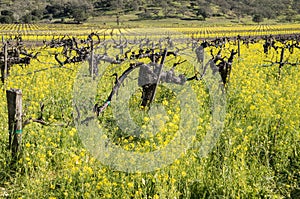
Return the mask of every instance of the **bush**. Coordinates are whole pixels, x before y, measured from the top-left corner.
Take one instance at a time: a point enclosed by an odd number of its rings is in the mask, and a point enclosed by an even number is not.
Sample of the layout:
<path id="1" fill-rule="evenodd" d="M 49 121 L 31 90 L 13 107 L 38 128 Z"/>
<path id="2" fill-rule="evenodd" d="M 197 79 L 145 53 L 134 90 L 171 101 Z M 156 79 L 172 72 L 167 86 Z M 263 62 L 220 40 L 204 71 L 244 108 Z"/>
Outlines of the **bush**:
<path id="1" fill-rule="evenodd" d="M 33 20 L 33 16 L 29 14 L 24 15 L 21 19 L 21 22 L 24 23 L 31 23 Z"/>
<path id="2" fill-rule="evenodd" d="M 2 10 L 1 13 L 1 15 L 6 16 L 13 16 L 13 12 L 8 10 Z"/>
<path id="3" fill-rule="evenodd" d="M 259 14 L 255 14 L 252 19 L 252 21 L 258 23 L 263 22 L 263 16 Z"/>
<path id="4" fill-rule="evenodd" d="M 10 16 L 3 15 L 5 16 L 0 16 L 0 23 L 3 24 L 9 24 L 14 22 L 13 18 Z"/>
<path id="5" fill-rule="evenodd" d="M 36 9 L 32 11 L 31 14 L 33 16 L 39 19 L 41 19 L 43 16 L 43 10 L 40 10 Z"/>

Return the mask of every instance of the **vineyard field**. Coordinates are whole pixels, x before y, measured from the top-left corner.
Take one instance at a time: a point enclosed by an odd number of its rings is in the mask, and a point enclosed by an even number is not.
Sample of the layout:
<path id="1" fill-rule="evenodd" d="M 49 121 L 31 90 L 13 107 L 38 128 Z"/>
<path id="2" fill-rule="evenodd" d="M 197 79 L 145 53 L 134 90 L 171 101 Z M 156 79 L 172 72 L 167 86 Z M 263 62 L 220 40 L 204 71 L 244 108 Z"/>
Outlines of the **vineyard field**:
<path id="1" fill-rule="evenodd" d="M 114 29 L 90 25 L 13 25 L 0 25 L 0 31 L 3 36 L 2 50 L 7 40 L 12 46 L 8 51 L 30 59 L 29 63 L 9 64 L 9 74 L 0 85 L 0 198 L 45 198 L 49 199 L 74 198 L 174 199 L 201 198 L 300 198 L 300 44 L 299 25 L 254 26 L 146 29 L 141 27 Z M 6 91 L 11 88 L 22 89 L 23 115 L 22 149 L 16 161 L 8 147 L 9 138 Z M 151 73 L 155 82 L 141 84 L 141 72 L 154 68 Z M 147 90 L 154 85 L 155 89 L 151 99 L 147 99 Z M 94 133 L 92 124 L 104 130 Z M 211 131 L 209 147 L 204 141 Z M 157 153 L 171 146 L 169 153 Z M 17 36 L 22 38 L 20 46 L 16 40 Z M 90 115 L 95 123 L 90 123 Z M 4 57 L 1 63 L 4 68 Z"/>

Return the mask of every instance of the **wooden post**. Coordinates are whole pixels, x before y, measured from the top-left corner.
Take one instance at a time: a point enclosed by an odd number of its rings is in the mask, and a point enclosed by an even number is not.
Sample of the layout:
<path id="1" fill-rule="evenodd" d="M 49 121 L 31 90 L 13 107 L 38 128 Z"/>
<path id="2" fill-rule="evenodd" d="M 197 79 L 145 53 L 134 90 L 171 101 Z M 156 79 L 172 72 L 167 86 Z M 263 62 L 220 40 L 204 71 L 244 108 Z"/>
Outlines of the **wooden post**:
<path id="1" fill-rule="evenodd" d="M 162 56 L 160 64 L 160 67 L 158 72 L 158 76 L 155 84 L 153 93 L 149 102 L 149 107 L 150 109 L 150 105 L 154 99 L 155 98 L 156 90 L 160 80 L 161 74 L 163 67 L 167 54 L 167 49 L 165 49 Z"/>
<path id="2" fill-rule="evenodd" d="M 4 79 L 6 79 L 8 74 L 8 54 L 7 50 L 8 46 L 7 47 L 7 42 L 5 42 L 4 47 Z"/>
<path id="3" fill-rule="evenodd" d="M 237 38 L 238 42 L 238 56 L 239 58 L 241 54 L 240 51 L 240 36 L 239 34 Z"/>
<path id="4" fill-rule="evenodd" d="M 284 54 L 285 48 L 282 48 L 281 53 L 279 66 L 278 73 L 278 77 L 280 80 L 281 73 L 281 69 L 284 65 L 284 60 L 283 62 L 284 58 Z"/>
<path id="5" fill-rule="evenodd" d="M 8 109 L 8 117 L 9 137 L 9 147 L 12 151 L 12 158 L 16 158 L 18 154 L 21 150 L 22 132 L 22 91 L 18 89 L 17 89 L 6 90 Z"/>
<path id="6" fill-rule="evenodd" d="M 1 63 L 0 67 L 1 73 L 1 82 L 4 83 L 4 68 L 5 68 L 4 64 L 2 65 Z M 2 41 L 4 54 L 5 54 L 4 47 L 4 37 L 2 34 Z M 4 59 L 6 58 L 3 58 L 4 63 L 5 62 Z"/>
<path id="7" fill-rule="evenodd" d="M 7 77 L 8 72 L 8 68 L 7 61 L 8 63 L 7 47 L 7 42 L 3 42 L 3 47 L 4 61 L 3 59 L 4 63 L 1 67 L 1 80 L 3 84 L 4 82 Z"/>
<path id="8" fill-rule="evenodd" d="M 93 39 L 91 39 L 91 45 L 90 43 L 91 47 L 91 63 L 90 61 L 91 75 L 92 79 L 94 79 L 94 48 Z"/>
<path id="9" fill-rule="evenodd" d="M 119 19 L 120 17 L 118 13 L 117 17 L 117 21 L 116 19 L 117 25 L 118 27 L 120 24 L 120 20 Z"/>

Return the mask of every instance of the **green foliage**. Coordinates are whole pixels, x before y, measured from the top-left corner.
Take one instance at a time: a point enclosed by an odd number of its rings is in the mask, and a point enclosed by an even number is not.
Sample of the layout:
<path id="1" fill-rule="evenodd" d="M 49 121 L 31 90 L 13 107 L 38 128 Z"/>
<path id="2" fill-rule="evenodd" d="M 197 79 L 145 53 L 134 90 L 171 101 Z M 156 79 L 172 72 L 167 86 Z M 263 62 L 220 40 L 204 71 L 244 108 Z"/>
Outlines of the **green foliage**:
<path id="1" fill-rule="evenodd" d="M 0 16 L 0 23 L 5 24 L 9 24 L 14 22 L 14 19 L 10 16 L 3 15 L 5 16 Z"/>
<path id="2" fill-rule="evenodd" d="M 1 12 L 0 19 L 0 23 L 5 24 L 13 23 L 15 20 L 14 15 L 13 17 L 13 12 L 9 10 L 2 10 Z"/>
<path id="3" fill-rule="evenodd" d="M 51 14 L 54 18 L 65 17 L 66 15 L 65 16 L 64 6 L 59 4 L 55 4 L 51 5 L 47 5 L 45 8 L 46 12 L 46 14 Z"/>
<path id="4" fill-rule="evenodd" d="M 88 18 L 88 14 L 80 9 L 81 8 L 76 8 L 72 10 L 72 17 L 74 18 L 74 22 L 75 21 L 78 23 L 86 21 Z"/>
<path id="5" fill-rule="evenodd" d="M 88 18 L 91 14 L 91 5 L 88 3 L 84 1 L 82 2 L 73 2 L 72 1 L 62 4 L 57 3 L 52 5 L 47 5 L 45 8 L 46 12 L 44 14 L 48 15 L 49 17 L 50 15 L 54 18 L 59 18 L 63 19 L 66 18 L 70 18 L 74 19 L 75 22 L 79 23 L 87 20 Z"/>
<path id="6" fill-rule="evenodd" d="M 2 15 L 12 16 L 12 14 L 16 15 L 18 19 L 24 20 L 23 16 L 30 14 L 33 16 L 33 20 L 52 17 L 57 19 L 62 18 L 71 18 L 78 22 L 82 22 L 92 15 L 98 16 L 102 15 L 135 12 L 132 14 L 136 14 L 141 18 L 151 18 L 151 16 L 160 17 L 175 17 L 180 18 L 183 16 L 186 18 L 199 18 L 199 16 L 204 19 L 210 16 L 226 16 L 234 18 L 240 18 L 246 16 L 253 16 L 257 14 L 261 15 L 263 18 L 274 19 L 281 15 L 286 16 L 286 21 L 295 21 L 295 14 L 300 14 L 300 2 L 296 1 L 282 0 L 284 1 L 268 0 L 251 0 L 253 1 L 245 0 L 197 0 L 189 1 L 185 0 L 165 1 L 152 0 L 148 1 L 138 0 L 90 0 L 74 1 L 70 0 L 54 1 L 39 1 L 39 6 L 30 6 L 38 3 L 33 0 L 28 0 L 29 4 L 24 5 L 24 2 L 20 2 L 16 1 L 13 5 L 8 3 L 0 5 L 3 11 L 10 12 Z M 158 12 L 153 13 L 147 9 L 161 10 Z M 20 12 L 20 10 L 24 10 L 24 6 L 26 6 L 26 12 Z M 75 11 L 80 13 L 76 14 L 75 15 Z M 30 18 L 28 15 L 25 18 Z M 143 13 L 145 9 L 147 12 Z"/>
<path id="7" fill-rule="evenodd" d="M 258 14 L 255 14 L 252 19 L 252 21 L 258 23 L 263 22 L 263 18 L 262 15 Z"/>
<path id="8" fill-rule="evenodd" d="M 2 10 L 1 13 L 1 15 L 6 16 L 13 16 L 13 12 L 9 10 Z"/>
<path id="9" fill-rule="evenodd" d="M 197 16 L 202 16 L 204 20 L 208 17 L 209 17 L 209 13 L 203 8 L 199 8 L 197 11 Z"/>
<path id="10" fill-rule="evenodd" d="M 31 11 L 31 15 L 37 17 L 39 19 L 41 19 L 43 17 L 44 11 L 44 10 L 39 9 L 35 9 Z"/>

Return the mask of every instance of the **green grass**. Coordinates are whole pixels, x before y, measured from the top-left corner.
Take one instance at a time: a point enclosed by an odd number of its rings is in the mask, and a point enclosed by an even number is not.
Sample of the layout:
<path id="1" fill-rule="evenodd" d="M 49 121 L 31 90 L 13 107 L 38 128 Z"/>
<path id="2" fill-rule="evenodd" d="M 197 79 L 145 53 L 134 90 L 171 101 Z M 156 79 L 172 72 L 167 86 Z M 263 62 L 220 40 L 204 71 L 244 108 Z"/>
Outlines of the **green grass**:
<path id="1" fill-rule="evenodd" d="M 208 18 L 204 21 L 200 20 L 182 20 L 179 18 L 152 19 L 139 19 L 136 15 L 132 14 L 122 15 L 120 18 L 120 25 L 126 27 L 183 27 L 188 27 L 211 26 L 216 26 L 247 25 L 254 25 L 258 23 L 253 22 L 251 16 L 245 17 L 240 19 L 222 16 L 223 17 L 212 17 Z M 116 19 L 117 19 L 115 15 L 108 15 L 104 16 L 94 17 L 88 19 L 86 23 L 97 24 L 101 25 L 105 24 L 109 26 L 113 26 L 113 27 L 117 26 Z M 280 19 L 276 20 L 277 19 L 266 19 L 259 24 L 265 24 L 269 25 L 276 24 L 281 24 Z"/>

